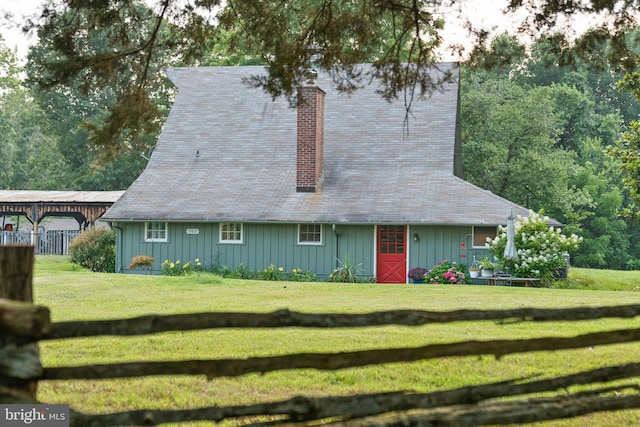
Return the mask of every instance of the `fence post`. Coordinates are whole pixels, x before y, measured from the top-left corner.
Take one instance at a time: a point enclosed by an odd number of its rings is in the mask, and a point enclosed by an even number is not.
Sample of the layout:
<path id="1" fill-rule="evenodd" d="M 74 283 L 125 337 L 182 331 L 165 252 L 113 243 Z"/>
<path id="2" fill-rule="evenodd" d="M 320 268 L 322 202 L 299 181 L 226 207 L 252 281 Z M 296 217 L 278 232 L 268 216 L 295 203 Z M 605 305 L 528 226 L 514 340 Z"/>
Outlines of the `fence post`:
<path id="1" fill-rule="evenodd" d="M 29 303 L 33 303 L 33 285 L 32 280 L 33 276 L 34 246 L 0 246 L 0 298 Z M 11 362 L 15 363 L 19 370 L 32 371 L 41 367 L 37 343 L 20 346 L 16 346 L 12 341 L 11 336 L 0 336 L 0 352 L 4 357 L 3 363 L 7 364 L 9 371 L 16 370 L 11 366 Z M 18 393 L 26 394 L 35 401 L 37 389 L 37 381 L 1 375 L 0 380 L 0 386 Z"/>

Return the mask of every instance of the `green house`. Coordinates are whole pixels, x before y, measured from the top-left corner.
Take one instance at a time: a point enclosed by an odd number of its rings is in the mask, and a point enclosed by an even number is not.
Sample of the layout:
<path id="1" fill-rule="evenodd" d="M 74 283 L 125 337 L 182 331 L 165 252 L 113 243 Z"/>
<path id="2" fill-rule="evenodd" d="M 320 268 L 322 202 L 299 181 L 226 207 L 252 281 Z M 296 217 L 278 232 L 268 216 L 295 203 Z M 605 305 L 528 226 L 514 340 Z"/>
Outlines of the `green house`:
<path id="1" fill-rule="evenodd" d="M 405 99 L 383 100 L 375 82 L 350 94 L 338 93 L 330 76 L 320 73 L 314 83 L 299 89 L 304 101 L 296 110 L 285 99 L 272 99 L 268 94 L 243 82 L 249 77 L 265 73 L 263 67 L 208 67 L 168 69 L 168 76 L 178 88 L 178 95 L 145 170 L 103 217 L 117 230 L 117 272 L 136 272 L 127 268 L 133 256 L 144 254 L 156 259 L 151 271 L 159 273 L 164 260 L 187 262 L 198 259 L 204 264 L 235 268 L 240 264 L 252 270 L 261 270 L 271 264 L 289 271 L 294 269 L 310 270 L 325 279 L 343 259 L 360 265 L 361 276 L 375 277 L 378 283 L 406 283 L 408 269 L 418 266 L 429 268 L 444 259 L 471 264 L 474 255 L 483 254 L 486 238 L 495 235 L 498 224 L 505 224 L 508 210 L 525 217 L 529 211 L 461 179 L 459 128 L 459 76 L 457 63 L 441 63 L 432 69 L 433 79 L 441 81 L 441 86 L 425 97 L 415 96 L 408 112 Z"/>

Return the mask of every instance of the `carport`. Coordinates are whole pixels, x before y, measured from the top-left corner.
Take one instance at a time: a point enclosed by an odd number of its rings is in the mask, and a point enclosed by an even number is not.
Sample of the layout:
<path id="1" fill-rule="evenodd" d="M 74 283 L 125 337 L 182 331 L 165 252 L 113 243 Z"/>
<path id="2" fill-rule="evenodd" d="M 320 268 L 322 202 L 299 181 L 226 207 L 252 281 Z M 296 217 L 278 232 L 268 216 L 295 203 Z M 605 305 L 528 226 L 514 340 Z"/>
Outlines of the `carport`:
<path id="1" fill-rule="evenodd" d="M 93 227 L 95 223 L 125 191 L 48 191 L 26 190 L 0 190 L 0 216 L 24 216 L 33 226 L 34 234 L 37 234 L 39 222 L 47 216 L 72 217 L 78 222 L 78 230 Z"/>

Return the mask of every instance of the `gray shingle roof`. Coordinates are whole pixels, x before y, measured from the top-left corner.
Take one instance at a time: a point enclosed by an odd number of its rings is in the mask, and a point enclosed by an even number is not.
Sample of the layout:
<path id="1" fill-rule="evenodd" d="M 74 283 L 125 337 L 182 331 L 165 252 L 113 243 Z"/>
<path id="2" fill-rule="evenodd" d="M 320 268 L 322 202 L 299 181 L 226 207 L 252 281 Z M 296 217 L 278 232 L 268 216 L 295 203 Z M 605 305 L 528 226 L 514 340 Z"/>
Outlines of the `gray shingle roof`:
<path id="1" fill-rule="evenodd" d="M 523 216 L 529 212 L 525 209 L 453 176 L 453 160 L 458 94 L 458 82 L 447 83 L 427 99 L 414 100 L 406 124 L 404 98 L 387 102 L 377 93 L 375 84 L 363 88 L 350 95 L 337 93 L 329 76 L 321 74 L 316 83 L 326 92 L 323 183 L 317 193 L 296 193 L 296 111 L 283 99 L 274 100 L 260 89 L 251 88 L 242 83 L 242 78 L 264 73 L 263 67 L 201 67 L 168 69 L 168 75 L 178 88 L 179 93 L 146 169 L 102 218 L 110 220 L 155 220 L 188 221 L 370 223 L 479 225 L 505 224 L 508 208 Z M 440 64 L 445 68 L 457 71 L 456 64 Z"/>

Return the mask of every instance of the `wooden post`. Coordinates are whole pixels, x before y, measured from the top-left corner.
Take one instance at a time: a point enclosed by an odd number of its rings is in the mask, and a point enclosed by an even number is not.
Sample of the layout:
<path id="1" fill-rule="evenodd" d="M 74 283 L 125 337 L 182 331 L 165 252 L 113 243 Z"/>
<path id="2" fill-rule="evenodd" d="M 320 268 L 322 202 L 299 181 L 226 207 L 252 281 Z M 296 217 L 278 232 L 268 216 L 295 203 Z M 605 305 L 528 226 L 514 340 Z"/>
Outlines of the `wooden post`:
<path id="1" fill-rule="evenodd" d="M 33 303 L 32 275 L 34 256 L 34 246 L 0 246 L 0 298 Z"/>
<path id="2" fill-rule="evenodd" d="M 23 377 L 30 377 L 32 373 L 43 370 L 39 358 L 38 344 L 30 344 L 17 347 L 12 337 L 3 334 L 0 338 L 0 352 L 3 356 L 3 369 L 9 372 L 19 374 L 0 375 L 0 387 L 7 388 L 16 393 L 25 395 L 35 400 L 37 388 L 37 381 L 27 379 Z M 32 285 L 34 254 L 34 246 L 0 246 L 0 298 L 24 302 L 33 303 L 33 289 Z"/>

